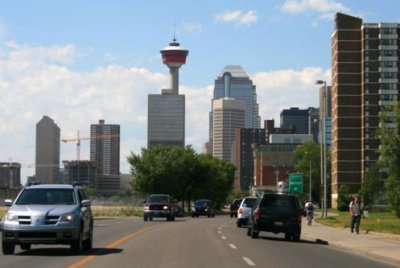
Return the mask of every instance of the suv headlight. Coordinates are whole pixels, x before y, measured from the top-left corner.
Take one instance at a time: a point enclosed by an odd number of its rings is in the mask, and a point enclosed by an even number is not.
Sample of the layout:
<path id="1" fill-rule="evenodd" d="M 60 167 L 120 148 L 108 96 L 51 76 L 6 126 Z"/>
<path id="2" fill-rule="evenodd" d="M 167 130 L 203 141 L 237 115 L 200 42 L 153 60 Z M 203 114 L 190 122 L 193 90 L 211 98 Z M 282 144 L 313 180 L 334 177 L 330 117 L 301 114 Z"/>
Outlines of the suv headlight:
<path id="1" fill-rule="evenodd" d="M 144 210 L 147 211 L 150 209 L 149 205 L 144 205 Z"/>
<path id="2" fill-rule="evenodd" d="M 169 210 L 169 206 L 165 205 L 164 207 L 163 205 L 163 210 Z"/>
<path id="3" fill-rule="evenodd" d="M 18 215 L 16 214 L 11 213 L 7 213 L 4 218 L 4 222 L 8 221 L 9 222 L 17 222 L 18 220 Z"/>
<path id="4" fill-rule="evenodd" d="M 69 213 L 61 215 L 60 220 L 60 222 L 73 222 L 75 218 L 75 215 L 72 213 Z"/>

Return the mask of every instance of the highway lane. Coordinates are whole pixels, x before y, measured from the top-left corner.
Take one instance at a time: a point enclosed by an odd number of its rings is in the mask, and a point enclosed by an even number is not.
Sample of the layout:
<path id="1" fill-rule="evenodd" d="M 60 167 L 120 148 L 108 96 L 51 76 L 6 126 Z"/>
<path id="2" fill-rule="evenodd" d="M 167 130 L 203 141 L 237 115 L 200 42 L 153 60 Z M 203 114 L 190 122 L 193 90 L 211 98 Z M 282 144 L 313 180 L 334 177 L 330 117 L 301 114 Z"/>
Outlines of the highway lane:
<path id="1" fill-rule="evenodd" d="M 165 267 L 298 267 L 395 267 L 365 257 L 334 249 L 328 246 L 303 239 L 299 243 L 285 241 L 282 234 L 260 233 L 260 239 L 252 239 L 246 235 L 246 228 L 236 228 L 235 221 L 227 216 L 218 216 L 214 218 L 201 217 L 192 219 L 188 217 L 178 219 L 174 222 L 167 222 L 161 218 L 151 222 L 144 222 L 139 218 L 104 219 L 95 221 L 95 232 L 94 249 L 79 256 L 69 256 L 69 247 L 39 245 L 28 251 L 17 251 L 15 256 L 1 256 L 0 267 Z"/>

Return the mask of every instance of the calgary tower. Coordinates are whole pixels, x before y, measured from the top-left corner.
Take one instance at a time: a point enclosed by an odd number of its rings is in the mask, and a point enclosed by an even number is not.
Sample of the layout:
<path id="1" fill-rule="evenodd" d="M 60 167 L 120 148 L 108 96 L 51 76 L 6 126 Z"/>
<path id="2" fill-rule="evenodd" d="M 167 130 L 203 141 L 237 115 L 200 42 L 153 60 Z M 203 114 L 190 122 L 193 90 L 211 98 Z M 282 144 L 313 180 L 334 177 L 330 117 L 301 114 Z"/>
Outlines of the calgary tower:
<path id="1" fill-rule="evenodd" d="M 168 66 L 170 70 L 170 89 L 172 90 L 172 94 L 177 95 L 179 94 L 179 69 L 182 65 L 186 63 L 186 58 L 189 52 L 189 51 L 181 47 L 179 43 L 177 42 L 175 36 L 172 42 L 166 47 L 160 51 L 162 55 L 162 59 L 164 64 Z"/>

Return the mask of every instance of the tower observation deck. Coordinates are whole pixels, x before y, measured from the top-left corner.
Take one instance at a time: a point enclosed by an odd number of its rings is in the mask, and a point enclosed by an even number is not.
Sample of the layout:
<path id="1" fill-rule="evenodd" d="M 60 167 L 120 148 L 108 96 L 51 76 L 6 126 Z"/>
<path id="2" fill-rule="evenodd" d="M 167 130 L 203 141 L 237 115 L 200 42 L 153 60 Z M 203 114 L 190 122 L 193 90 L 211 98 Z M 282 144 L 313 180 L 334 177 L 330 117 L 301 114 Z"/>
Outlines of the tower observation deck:
<path id="1" fill-rule="evenodd" d="M 166 47 L 159 52 L 162 54 L 162 59 L 164 64 L 167 65 L 170 70 L 170 89 L 172 89 L 173 94 L 178 95 L 179 93 L 179 69 L 182 65 L 186 63 L 186 58 L 189 52 L 189 51 L 181 47 L 174 37 L 173 42 L 172 42 Z"/>

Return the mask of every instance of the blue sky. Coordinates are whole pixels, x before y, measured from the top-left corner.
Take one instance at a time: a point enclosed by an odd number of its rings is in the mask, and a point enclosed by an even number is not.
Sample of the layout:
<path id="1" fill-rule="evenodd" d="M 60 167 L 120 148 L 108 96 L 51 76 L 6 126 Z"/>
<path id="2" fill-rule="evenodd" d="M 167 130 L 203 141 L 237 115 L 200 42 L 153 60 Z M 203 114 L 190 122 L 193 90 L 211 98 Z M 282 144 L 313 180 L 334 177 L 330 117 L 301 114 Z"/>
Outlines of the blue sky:
<path id="1" fill-rule="evenodd" d="M 377 1 L 373 0 L 289 0 L 247 1 L 241 0 L 165 1 L 130 1 L 26 0 L 0 0 L 0 136 L 0 161 L 17 161 L 23 164 L 22 176 L 33 175 L 34 169 L 29 166 L 35 162 L 35 124 L 45 115 L 51 117 L 61 129 L 62 138 L 74 137 L 78 129 L 82 137 L 89 136 L 90 125 L 104 118 L 106 123 L 121 124 L 121 172 L 129 172 L 125 158 L 131 151 L 137 153 L 146 146 L 147 124 L 147 94 L 158 93 L 169 85 L 168 68 L 162 64 L 159 51 L 173 39 L 174 31 L 181 46 L 190 51 L 185 65 L 180 69 L 180 92 L 186 95 L 186 142 L 201 152 L 201 146 L 208 138 L 208 113 L 210 109 L 214 81 L 227 64 L 240 64 L 256 85 L 262 120 L 274 118 L 278 123 L 280 110 L 292 107 L 318 107 L 318 88 L 314 82 L 318 79 L 325 79 L 330 85 L 331 37 L 334 30 L 334 13 L 341 12 L 362 18 L 366 22 L 391 22 L 400 23 L 400 0 Z M 75 160 L 77 147 L 72 143 L 61 143 L 61 160 Z M 82 141 L 80 158 L 89 159 L 89 142 Z"/>

